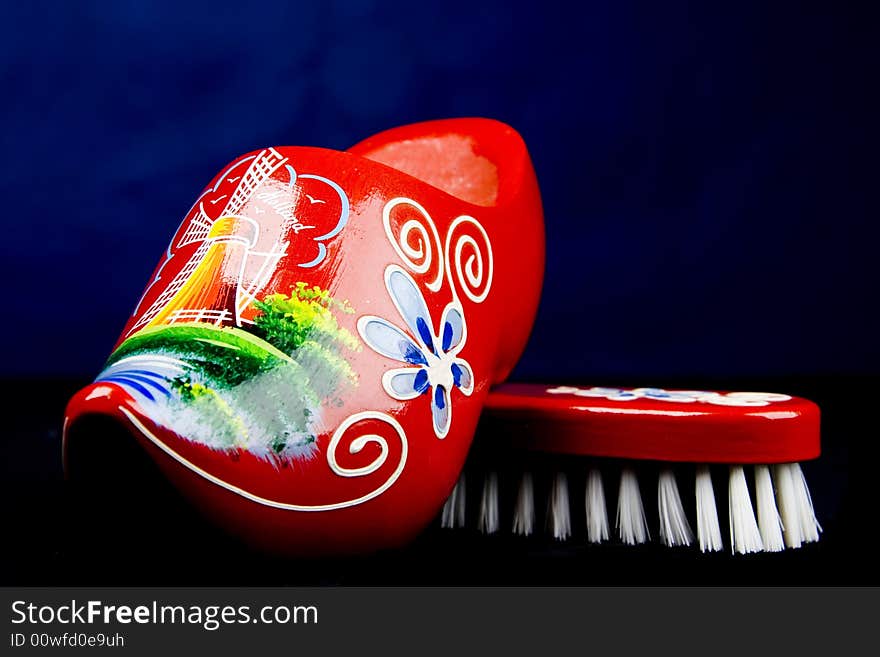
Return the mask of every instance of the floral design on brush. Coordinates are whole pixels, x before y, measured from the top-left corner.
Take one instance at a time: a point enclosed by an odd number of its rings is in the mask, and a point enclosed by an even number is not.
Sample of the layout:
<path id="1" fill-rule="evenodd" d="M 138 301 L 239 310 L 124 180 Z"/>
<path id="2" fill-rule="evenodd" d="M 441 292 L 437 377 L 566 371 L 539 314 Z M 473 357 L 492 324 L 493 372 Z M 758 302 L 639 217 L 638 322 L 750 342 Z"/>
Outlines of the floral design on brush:
<path id="1" fill-rule="evenodd" d="M 389 265 L 385 272 L 386 289 L 407 327 L 407 331 L 378 316 L 363 316 L 358 322 L 358 330 L 365 343 L 379 354 L 406 364 L 406 366 L 387 370 L 382 377 L 383 389 L 394 399 L 405 401 L 429 394 L 435 435 L 442 440 L 448 433 L 452 417 L 451 394 L 453 387 L 468 397 L 473 391 L 473 377 L 471 368 L 467 361 L 458 356 L 466 342 L 466 326 L 463 311 L 457 300 L 447 305 L 443 312 L 438 333 L 434 333 L 434 325 L 423 296 L 412 277 L 397 265 Z"/>
<path id="2" fill-rule="evenodd" d="M 787 395 L 775 393 L 745 392 L 735 392 L 723 393 L 707 391 L 669 390 L 657 388 L 638 388 L 632 389 L 597 387 L 586 389 L 568 386 L 562 386 L 548 389 L 547 394 L 570 394 L 581 397 L 596 398 L 603 398 L 613 401 L 626 402 L 641 398 L 668 402 L 691 403 L 706 403 L 714 405 L 733 406 L 765 406 L 772 403 L 788 401 L 792 398 Z"/>

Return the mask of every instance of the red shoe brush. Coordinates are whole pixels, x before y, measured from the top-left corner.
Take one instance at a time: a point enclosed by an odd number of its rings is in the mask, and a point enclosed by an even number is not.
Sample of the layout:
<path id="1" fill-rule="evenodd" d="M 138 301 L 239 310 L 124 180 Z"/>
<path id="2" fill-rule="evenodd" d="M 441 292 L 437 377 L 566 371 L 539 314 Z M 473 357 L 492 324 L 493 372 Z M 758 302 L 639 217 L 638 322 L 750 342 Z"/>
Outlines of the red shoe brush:
<path id="1" fill-rule="evenodd" d="M 694 464 L 696 538 L 702 552 L 722 550 L 721 525 L 718 518 L 710 466 L 727 463 L 730 549 L 740 553 L 781 550 L 817 540 L 820 531 L 799 462 L 819 456 L 819 408 L 807 400 L 780 394 L 604 388 L 503 384 L 490 392 L 474 451 L 491 453 L 480 467 L 484 479 L 477 524 L 487 534 L 500 529 L 498 468 L 501 461 L 497 453 L 513 450 L 516 465 L 506 471 L 517 487 L 508 528 L 518 535 L 532 534 L 536 525 L 535 470 L 544 470 L 548 493 L 546 527 L 557 540 L 572 536 L 569 478 L 585 482 L 583 511 L 587 540 L 595 543 L 610 539 L 602 471 L 612 460 L 621 460 L 616 522 L 619 540 L 630 545 L 648 541 L 650 533 L 635 466 L 648 463 L 658 472 L 657 505 L 660 542 L 670 546 L 690 545 L 695 538 L 683 506 L 675 473 L 684 474 L 679 464 Z M 442 522 L 447 528 L 465 525 L 464 483 L 461 479 L 443 511 Z M 753 464 L 757 520 L 744 466 Z M 539 453 L 569 456 L 566 468 L 553 458 L 549 470 Z"/>
<path id="2" fill-rule="evenodd" d="M 412 125 L 382 133 L 345 152 L 299 147 L 266 148 L 235 159 L 200 194 L 170 242 L 101 374 L 69 402 L 65 424 L 65 459 L 72 478 L 85 460 L 102 458 L 85 419 L 104 415 L 121 424 L 179 492 L 215 523 L 257 547 L 287 554 L 355 553 L 402 545 L 423 529 L 438 512 L 461 471 L 490 385 L 504 380 L 524 348 L 538 302 L 544 261 L 543 223 L 538 188 L 525 144 L 511 127 L 486 119 L 458 119 Z"/>

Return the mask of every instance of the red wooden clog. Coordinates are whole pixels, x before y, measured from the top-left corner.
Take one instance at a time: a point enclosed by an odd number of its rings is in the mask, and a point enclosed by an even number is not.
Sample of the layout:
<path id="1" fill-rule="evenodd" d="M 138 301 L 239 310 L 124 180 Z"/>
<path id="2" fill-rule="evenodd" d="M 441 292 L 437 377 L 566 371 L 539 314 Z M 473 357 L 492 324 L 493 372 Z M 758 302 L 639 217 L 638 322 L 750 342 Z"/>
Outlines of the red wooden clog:
<path id="1" fill-rule="evenodd" d="M 382 133 L 345 152 L 303 147 L 276 147 L 253 152 L 234 160 L 200 194 L 170 242 L 101 374 L 69 402 L 65 426 L 66 458 L 90 441 L 81 419 L 98 413 L 122 422 L 179 491 L 210 518 L 254 545 L 291 554 L 359 552 L 403 544 L 430 522 L 451 490 L 463 465 L 489 386 L 504 379 L 521 354 L 533 321 L 542 282 L 544 243 L 541 204 L 535 176 L 523 141 L 511 127 L 481 118 L 420 123 Z"/>

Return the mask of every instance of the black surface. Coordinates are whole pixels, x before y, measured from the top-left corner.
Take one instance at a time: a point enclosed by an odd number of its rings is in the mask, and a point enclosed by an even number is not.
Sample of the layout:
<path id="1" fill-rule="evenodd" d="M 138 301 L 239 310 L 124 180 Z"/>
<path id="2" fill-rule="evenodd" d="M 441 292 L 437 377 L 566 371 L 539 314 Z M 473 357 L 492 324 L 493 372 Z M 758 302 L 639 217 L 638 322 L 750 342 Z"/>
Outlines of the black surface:
<path id="1" fill-rule="evenodd" d="M 472 531 L 448 532 L 432 526 L 412 545 L 397 551 L 357 558 L 326 560 L 285 560 L 254 553 L 204 523 L 154 477 L 150 466 L 122 440 L 115 447 L 120 469 L 83 473 L 94 486 L 90 492 L 64 481 L 61 462 L 61 426 L 65 401 L 84 381 L 8 380 L 2 382 L 6 426 L 3 432 L 2 490 L 3 496 L 0 585 L 116 585 L 533 584 L 567 585 L 578 584 L 880 584 L 868 535 L 876 527 L 876 475 L 871 475 L 877 455 L 871 378 L 819 377 L 815 378 L 708 381 L 657 381 L 658 385 L 728 389 L 767 389 L 809 397 L 823 410 L 823 456 L 803 465 L 824 532 L 819 543 L 776 554 L 733 556 L 727 553 L 703 555 L 694 549 L 667 549 L 655 544 L 635 548 L 618 545 L 588 546 L 579 539 L 560 544 L 546 538 L 524 540 L 506 536 L 484 537 Z"/>

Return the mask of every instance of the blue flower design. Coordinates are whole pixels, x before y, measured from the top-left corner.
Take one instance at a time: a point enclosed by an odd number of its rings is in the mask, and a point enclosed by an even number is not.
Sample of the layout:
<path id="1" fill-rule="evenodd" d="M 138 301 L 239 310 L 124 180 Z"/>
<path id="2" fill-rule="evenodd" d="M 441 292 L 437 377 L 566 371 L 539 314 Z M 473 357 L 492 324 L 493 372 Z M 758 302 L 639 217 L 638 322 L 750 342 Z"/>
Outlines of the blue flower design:
<path id="1" fill-rule="evenodd" d="M 668 390 L 657 388 L 639 388 L 631 389 L 596 387 L 585 389 L 568 386 L 553 387 L 545 391 L 550 394 L 570 394 L 581 397 L 598 398 L 604 398 L 613 401 L 627 402 L 642 398 L 660 401 L 688 403 L 706 403 L 715 405 L 734 406 L 763 406 L 776 402 L 788 401 L 792 398 L 787 395 L 775 393 L 745 392 L 733 392 L 723 393 L 708 391 L 682 390 Z"/>
<path id="2" fill-rule="evenodd" d="M 457 302 L 450 303 L 445 309 L 440 323 L 440 332 L 436 334 L 423 296 L 412 277 L 397 265 L 390 265 L 385 272 L 385 283 L 392 301 L 406 324 L 408 332 L 386 320 L 375 316 L 362 316 L 358 322 L 359 333 L 367 345 L 379 354 L 406 364 L 406 366 L 387 370 L 382 377 L 383 388 L 392 398 L 403 401 L 410 400 L 426 394 L 430 396 L 434 431 L 438 438 L 445 438 L 450 427 L 452 413 L 450 393 L 456 387 L 467 397 L 473 392 L 473 375 L 469 363 L 457 355 L 465 345 L 466 327 L 463 312 Z"/>

